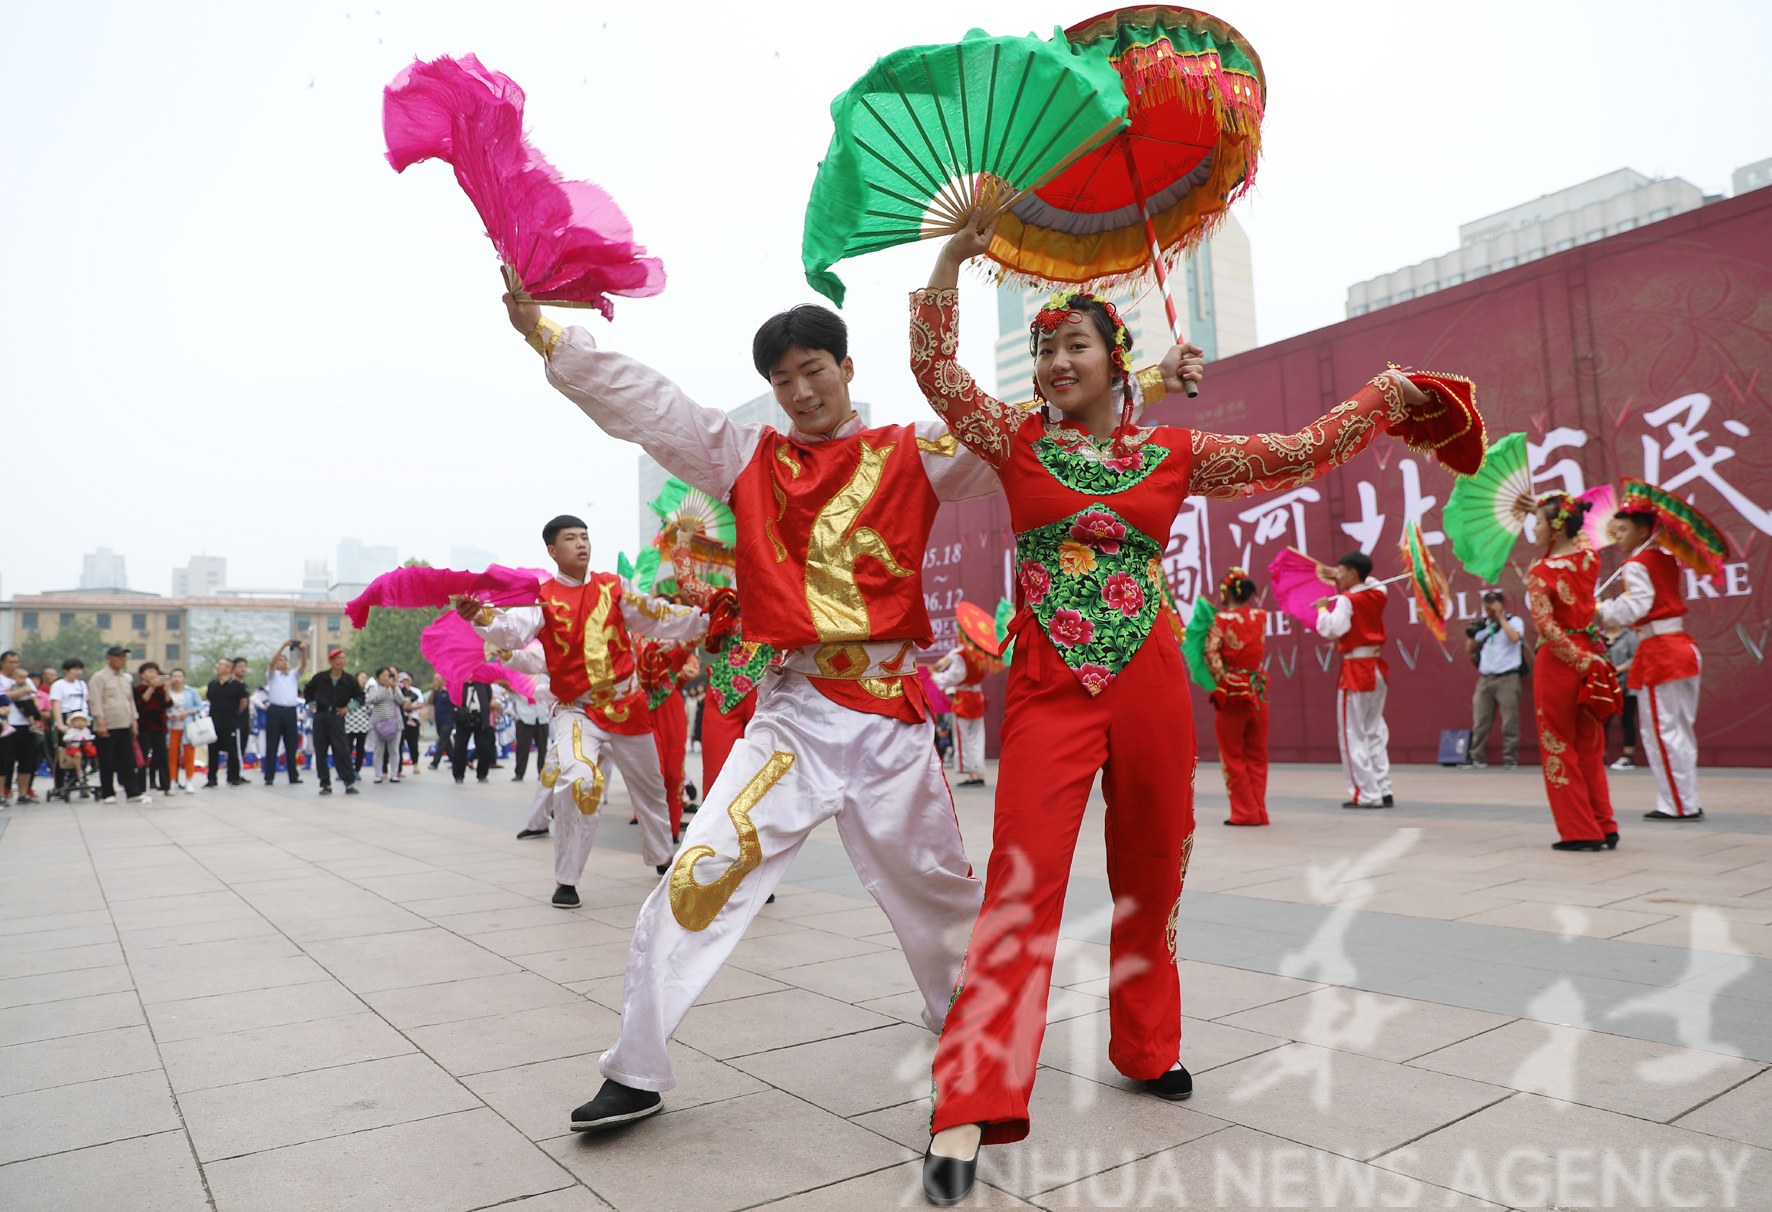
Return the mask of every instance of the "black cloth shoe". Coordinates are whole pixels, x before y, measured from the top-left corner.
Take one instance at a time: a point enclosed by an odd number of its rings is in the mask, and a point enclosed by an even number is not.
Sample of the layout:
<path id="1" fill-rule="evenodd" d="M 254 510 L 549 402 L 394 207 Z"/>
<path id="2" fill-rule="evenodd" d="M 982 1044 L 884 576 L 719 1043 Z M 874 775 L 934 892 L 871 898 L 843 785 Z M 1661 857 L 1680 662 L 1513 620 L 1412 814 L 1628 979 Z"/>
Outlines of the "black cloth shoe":
<path id="1" fill-rule="evenodd" d="M 771 893 L 766 900 L 765 905 L 775 903 L 776 898 L 775 894 Z"/>
<path id="2" fill-rule="evenodd" d="M 1701 810 L 1683 816 L 1665 813 L 1657 809 L 1643 814 L 1643 820 L 1697 820 L 1703 818 L 1703 811 Z"/>
<path id="3" fill-rule="evenodd" d="M 1185 1067 L 1177 1067 L 1154 1079 L 1145 1079 L 1142 1083 L 1148 1091 L 1162 1098 L 1172 1101 L 1181 1101 L 1191 1096 L 1193 1089 L 1191 1075 Z"/>
<path id="4" fill-rule="evenodd" d="M 1369 802 L 1358 802 L 1350 800 L 1341 803 L 1341 807 L 1345 809 L 1377 809 L 1390 806 L 1388 803 L 1382 802 L 1377 803 Z"/>
<path id="5" fill-rule="evenodd" d="M 581 902 L 574 886 L 558 885 L 551 902 L 554 906 L 564 908 L 575 908 L 580 906 Z"/>
<path id="6" fill-rule="evenodd" d="M 658 1092 L 633 1089 L 612 1080 L 605 1080 L 597 1095 L 589 1102 L 575 1109 L 571 1114 L 570 1127 L 572 1131 L 592 1131 L 611 1127 L 643 1118 L 659 1111 L 662 1106 L 662 1097 Z"/>
<path id="7" fill-rule="evenodd" d="M 1223 823 L 1228 826 L 1241 826 L 1258 827 L 1267 823 L 1265 822 L 1241 822 L 1230 819 L 1226 819 Z"/>
<path id="8" fill-rule="evenodd" d="M 456 777 L 454 781 L 456 785 L 464 785 L 465 779 L 462 777 Z"/>
<path id="9" fill-rule="evenodd" d="M 479 783 L 485 783 L 489 781 L 489 776 L 477 776 L 475 780 Z"/>
<path id="10" fill-rule="evenodd" d="M 1600 839 L 1573 839 L 1559 841 L 1551 845 L 1552 849 L 1562 851 L 1601 851 L 1605 846 L 1605 842 Z"/>
<path id="11" fill-rule="evenodd" d="M 926 1148 L 923 1166 L 922 1180 L 925 1197 L 936 1206 L 952 1206 L 958 1204 L 970 1194 L 975 1184 L 978 1154 L 969 1159 L 958 1159 L 936 1156 Z"/>
<path id="12" fill-rule="evenodd" d="M 523 782 L 525 778 L 521 775 L 514 775 L 511 781 L 514 782 Z"/>
<path id="13" fill-rule="evenodd" d="M 516 836 L 518 840 L 523 840 L 535 837 L 544 837 L 549 835 L 549 829 L 532 830 L 527 828 L 518 832 Z"/>
<path id="14" fill-rule="evenodd" d="M 1610 832 L 1605 835 L 1605 839 L 1606 848 L 1613 851 L 1617 848 L 1620 836 L 1618 832 Z"/>
<path id="15" fill-rule="evenodd" d="M 1387 794 L 1382 797 L 1382 806 L 1387 808 L 1394 806 L 1394 801 L 1392 795 Z"/>
<path id="16" fill-rule="evenodd" d="M 300 785 L 305 781 L 298 778 L 292 778 L 288 780 L 289 785 L 296 786 Z"/>
<path id="17" fill-rule="evenodd" d="M 657 874 L 661 876 L 665 874 L 670 869 L 670 863 L 658 865 L 656 869 Z"/>
<path id="18" fill-rule="evenodd" d="M 638 825 L 638 820 L 637 815 L 633 815 L 628 823 L 631 825 Z"/>
<path id="19" fill-rule="evenodd" d="M 360 794 L 357 787 L 354 782 L 352 783 L 348 783 L 345 788 L 345 794 L 350 795 L 356 795 Z"/>
<path id="20" fill-rule="evenodd" d="M 332 788 L 328 785 L 322 785 L 318 793 L 320 795 L 332 795 Z"/>

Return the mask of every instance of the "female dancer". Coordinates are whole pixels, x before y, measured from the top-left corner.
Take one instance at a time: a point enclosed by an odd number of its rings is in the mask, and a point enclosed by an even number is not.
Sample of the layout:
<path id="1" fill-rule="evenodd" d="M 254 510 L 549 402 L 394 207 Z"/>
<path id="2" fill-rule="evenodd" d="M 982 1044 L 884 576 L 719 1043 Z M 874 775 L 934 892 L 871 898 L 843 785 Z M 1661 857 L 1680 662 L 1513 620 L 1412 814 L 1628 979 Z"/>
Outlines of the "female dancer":
<path id="1" fill-rule="evenodd" d="M 1620 692 L 1596 618 L 1595 583 L 1601 559 L 1581 533 L 1582 518 L 1590 505 L 1559 491 L 1541 496 L 1536 511 L 1539 533 L 1547 537 L 1547 552 L 1533 563 L 1527 573 L 1527 597 L 1541 646 L 1553 658 L 1536 660 L 1532 679 L 1546 790 L 1561 839 L 1551 847 L 1558 850 L 1597 850 L 1616 847 L 1619 837 L 1613 815 L 1604 763 L 1606 721 L 1619 709 Z"/>
<path id="2" fill-rule="evenodd" d="M 1298 434 L 1231 437 L 1131 424 L 1135 388 L 1127 367 L 1131 341 L 1112 306 L 1080 291 L 1059 292 L 1031 325 L 1036 394 L 1046 407 L 1023 410 L 991 398 L 957 362 L 957 269 L 989 247 L 995 227 L 963 230 L 944 246 L 928 285 L 911 298 L 911 367 L 926 397 L 957 438 L 999 472 L 1017 537 L 1021 610 L 1008 630 L 1018 637 L 1007 697 L 994 828 L 985 899 L 934 1062 L 935 1106 L 923 1185 L 932 1203 L 955 1204 L 971 1189 L 979 1145 L 1025 1138 L 1061 911 L 1078 828 L 1096 772 L 1104 771 L 1109 879 L 1113 895 L 1110 1059 L 1161 1098 L 1189 1096 L 1192 1078 L 1179 1062 L 1180 1006 L 1175 950 L 1179 902 L 1193 835 L 1192 780 L 1196 749 L 1184 665 L 1175 643 L 1150 641 L 1161 598 L 1159 554 L 1187 495 L 1229 498 L 1304 484 L 1347 460 L 1429 398 L 1399 372 L 1382 373 L 1350 400 Z M 1191 345 L 1171 348 L 1162 365 L 1135 378 L 1145 405 L 1201 375 L 1201 351 Z"/>
<path id="3" fill-rule="evenodd" d="M 1260 826 L 1269 824 L 1265 803 L 1268 762 L 1267 739 L 1269 721 L 1265 674 L 1262 668 L 1267 612 L 1247 604 L 1256 592 L 1255 584 L 1242 567 L 1232 567 L 1220 585 L 1221 608 L 1205 638 L 1205 660 L 1218 686 L 1209 697 L 1215 710 L 1215 730 L 1230 809 L 1225 825 Z"/>

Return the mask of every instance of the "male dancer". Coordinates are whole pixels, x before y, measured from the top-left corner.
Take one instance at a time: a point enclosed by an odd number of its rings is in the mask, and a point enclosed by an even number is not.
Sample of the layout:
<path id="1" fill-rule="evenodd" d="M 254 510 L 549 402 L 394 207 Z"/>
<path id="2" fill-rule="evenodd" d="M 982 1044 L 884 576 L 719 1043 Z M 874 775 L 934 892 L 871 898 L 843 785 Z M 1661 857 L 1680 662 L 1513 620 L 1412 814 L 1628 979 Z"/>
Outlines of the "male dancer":
<path id="1" fill-rule="evenodd" d="M 932 670 L 935 682 L 953 701 L 955 723 L 956 772 L 962 776 L 959 786 L 985 786 L 983 772 L 985 759 L 984 718 L 987 703 L 983 690 L 983 679 L 991 672 L 986 661 L 961 642 Z"/>
<path id="2" fill-rule="evenodd" d="M 1388 664 L 1380 654 L 1386 639 L 1382 615 L 1388 598 L 1385 588 L 1371 577 L 1372 562 L 1366 554 L 1356 550 L 1343 555 L 1333 571 L 1338 594 L 1318 601 L 1317 633 L 1324 638 L 1337 640 L 1342 659 L 1337 691 L 1337 718 L 1341 755 L 1351 797 L 1341 807 L 1363 809 L 1393 806 L 1388 754 L 1388 728 L 1383 715 L 1388 685 Z"/>
<path id="3" fill-rule="evenodd" d="M 1231 567 L 1220 585 L 1221 608 L 1203 641 L 1205 661 L 1218 686 L 1209 697 L 1216 712 L 1215 729 L 1230 809 L 1225 825 L 1262 826 L 1270 824 L 1265 804 L 1268 764 L 1268 738 L 1269 716 L 1263 665 L 1267 612 L 1248 604 L 1256 592 L 1255 584 L 1242 567 Z"/>
<path id="4" fill-rule="evenodd" d="M 619 576 L 589 571 L 590 540 L 583 520 L 563 514 L 545 525 L 542 536 L 558 572 L 540 586 L 541 604 L 500 610 L 466 598 L 455 609 L 474 624 L 476 632 L 499 648 L 517 650 L 540 638 L 546 658 L 551 692 L 557 701 L 541 780 L 554 792 L 555 907 L 574 908 L 581 903 L 575 889 L 594 840 L 604 786 L 603 757 L 615 762 L 642 820 L 642 855 L 662 876 L 672 855 L 662 780 L 644 695 L 640 688 L 629 630 L 675 640 L 696 638 L 706 629 L 702 612 L 658 598 L 624 593 Z"/>
<path id="5" fill-rule="evenodd" d="M 1657 515 L 1647 511 L 1620 511 L 1615 515 L 1617 540 L 1623 550 L 1634 552 L 1622 566 L 1623 589 L 1618 597 L 1598 603 L 1598 618 L 1604 626 L 1633 627 L 1639 642 L 1628 676 L 1628 688 L 1638 694 L 1640 744 L 1658 783 L 1656 809 L 1644 814 L 1646 820 L 1698 819 L 1704 816 L 1697 788 L 1697 752 L 1695 721 L 1700 689 L 1702 657 L 1694 640 L 1684 629 L 1683 618 L 1689 611 L 1680 591 L 1680 566 L 1675 557 L 1651 541 L 1656 531 Z"/>
<path id="6" fill-rule="evenodd" d="M 939 1032 L 983 893 L 967 861 L 911 654 L 932 637 L 918 570 L 939 502 L 989 494 L 998 488 L 993 471 L 963 451 L 939 421 L 865 429 L 851 407 L 848 386 L 854 375 L 842 319 L 824 308 L 804 305 L 770 318 L 755 335 L 752 359 L 790 420 L 788 433 L 697 406 L 670 380 L 631 358 L 599 348 L 583 328 L 562 329 L 507 293 L 509 320 L 545 360 L 548 380 L 612 437 L 639 443 L 670 472 L 733 507 L 737 519 L 737 580 L 745 636 L 777 649 L 753 717 L 691 825 L 672 874 L 642 906 L 630 954 L 618 1042 L 600 1059 L 604 1087 L 571 1115 L 574 1131 L 600 1128 L 654 1114 L 675 1082 L 665 1043 L 731 952 L 813 828 L 832 817 L 863 881 L 891 920 L 925 1001 L 924 1023 Z"/>

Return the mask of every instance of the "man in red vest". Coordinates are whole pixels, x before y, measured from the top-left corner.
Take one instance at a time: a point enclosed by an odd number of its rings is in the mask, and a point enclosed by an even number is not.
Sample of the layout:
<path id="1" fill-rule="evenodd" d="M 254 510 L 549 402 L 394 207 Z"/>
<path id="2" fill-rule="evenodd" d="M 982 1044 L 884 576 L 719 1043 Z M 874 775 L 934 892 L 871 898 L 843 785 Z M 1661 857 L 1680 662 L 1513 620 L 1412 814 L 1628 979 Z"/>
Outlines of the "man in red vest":
<path id="1" fill-rule="evenodd" d="M 1606 626 L 1633 627 L 1639 641 L 1628 679 L 1628 689 L 1638 695 L 1640 744 L 1657 781 L 1657 808 L 1643 815 L 1649 820 L 1697 819 L 1703 816 L 1697 785 L 1697 750 L 1695 722 L 1700 690 L 1701 655 L 1691 636 L 1685 632 L 1683 618 L 1689 611 L 1680 591 L 1680 565 L 1673 555 L 1652 543 L 1657 519 L 1653 513 L 1621 511 L 1615 515 L 1614 532 L 1622 550 L 1633 552 L 1621 569 L 1623 588 L 1618 597 L 1598 603 L 1598 619 Z"/>
<path id="2" fill-rule="evenodd" d="M 1342 807 L 1361 809 L 1393 806 L 1388 754 L 1388 727 L 1383 716 L 1388 684 L 1388 665 L 1381 655 L 1386 638 L 1382 615 L 1388 598 L 1384 587 L 1371 576 L 1372 562 L 1366 554 L 1356 550 L 1343 555 L 1333 571 L 1338 594 L 1318 601 L 1317 634 L 1337 641 L 1342 658 L 1338 682 L 1336 717 L 1340 749 L 1350 797 Z"/>
<path id="3" fill-rule="evenodd" d="M 575 889 L 594 840 L 605 784 L 604 759 L 614 761 L 642 822 L 642 855 L 662 876 L 673 854 L 666 796 L 645 693 L 640 683 L 630 630 L 668 640 L 689 640 L 705 633 L 707 622 L 701 611 L 658 598 L 626 593 L 618 575 L 590 571 L 590 540 L 584 521 L 564 514 L 546 524 L 542 536 L 558 573 L 540 586 L 540 604 L 500 610 L 466 598 L 456 608 L 484 640 L 515 653 L 539 638 L 556 704 L 540 780 L 554 795 L 555 906 L 572 909 L 581 903 Z"/>
<path id="4" fill-rule="evenodd" d="M 961 776 L 960 786 L 984 786 L 985 738 L 984 717 L 987 704 L 982 683 L 990 671 L 987 661 L 961 642 L 932 671 L 936 683 L 953 701 L 955 723 L 956 772 Z"/>

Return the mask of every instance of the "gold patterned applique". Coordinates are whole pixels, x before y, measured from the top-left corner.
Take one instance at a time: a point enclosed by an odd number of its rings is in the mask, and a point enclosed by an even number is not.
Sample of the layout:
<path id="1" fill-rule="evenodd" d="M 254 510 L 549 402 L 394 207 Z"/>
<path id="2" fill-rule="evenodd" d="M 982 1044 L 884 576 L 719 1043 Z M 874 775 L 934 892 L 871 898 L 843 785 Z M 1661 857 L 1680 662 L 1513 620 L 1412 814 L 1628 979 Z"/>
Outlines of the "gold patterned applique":
<path id="1" fill-rule="evenodd" d="M 584 815 L 595 815 L 599 808 L 605 785 L 605 778 L 600 766 L 593 764 L 592 768 L 593 774 L 592 785 L 588 790 L 584 788 L 584 779 L 580 778 L 574 780 L 570 788 L 570 793 L 579 812 Z"/>
<path id="2" fill-rule="evenodd" d="M 631 594 L 626 596 L 643 618 L 653 621 L 659 621 L 674 613 L 665 601 L 643 594 Z"/>
<path id="3" fill-rule="evenodd" d="M 905 693 L 902 680 L 895 678 L 863 678 L 857 683 L 868 693 L 877 699 L 886 700 L 902 697 Z"/>
<path id="4" fill-rule="evenodd" d="M 1165 398 L 1167 391 L 1160 366 L 1152 366 L 1139 370 L 1135 375 L 1135 380 L 1138 386 L 1142 403 L 1147 407 Z"/>
<path id="5" fill-rule="evenodd" d="M 950 458 L 955 456 L 959 448 L 958 440 L 951 432 L 935 440 L 926 439 L 918 437 L 916 441 L 918 449 L 924 453 Z"/>
<path id="6" fill-rule="evenodd" d="M 798 463 L 788 452 L 786 444 L 777 445 L 775 452 L 776 459 L 789 469 L 796 480 L 801 473 L 802 469 Z"/>
<path id="7" fill-rule="evenodd" d="M 785 514 L 787 503 L 786 493 L 782 486 L 772 478 L 771 482 L 778 505 L 778 513 L 774 521 L 765 516 L 764 521 L 765 533 L 774 550 L 777 563 L 785 562 L 788 552 L 773 528 Z M 778 455 L 781 453 L 778 447 Z"/>
<path id="8" fill-rule="evenodd" d="M 543 787 L 551 790 L 556 786 L 560 773 L 559 766 L 550 765 L 543 768 L 539 776 Z"/>
<path id="9" fill-rule="evenodd" d="M 814 662 L 823 677 L 831 679 L 858 680 L 865 676 L 870 666 L 870 660 L 866 649 L 861 643 L 829 643 L 821 646 L 814 655 Z"/>
<path id="10" fill-rule="evenodd" d="M 915 576 L 914 570 L 902 566 L 883 537 L 869 526 L 856 526 L 856 520 L 877 492 L 895 443 L 873 448 L 863 439 L 858 444 L 861 459 L 847 484 L 820 510 L 812 525 L 805 571 L 805 594 L 817 637 L 825 641 L 867 640 L 872 634 L 864 597 L 855 578 L 855 562 L 862 557 L 871 557 L 895 577 Z"/>
<path id="11" fill-rule="evenodd" d="M 1178 896 L 1169 916 L 1166 928 L 1166 939 L 1169 952 L 1172 960 L 1176 958 L 1179 925 L 1180 893 L 1184 886 L 1194 847 L 1196 834 L 1192 831 L 1183 842 L 1181 854 L 1180 871 L 1178 881 Z"/>
<path id="12" fill-rule="evenodd" d="M 592 702 L 598 706 L 607 706 L 614 698 L 613 658 L 609 648 L 619 634 L 618 626 L 608 621 L 615 607 L 614 582 L 603 581 L 598 584 L 598 596 L 587 620 L 584 635 L 583 654 Z"/>
<path id="13" fill-rule="evenodd" d="M 1539 711 L 1537 715 L 1540 732 L 1540 740 L 1543 753 L 1543 774 L 1547 785 L 1560 787 L 1569 785 L 1570 780 L 1565 771 L 1565 762 L 1562 756 L 1569 746 L 1547 724 L 1543 712 Z"/>
<path id="14" fill-rule="evenodd" d="M 728 815 L 737 833 L 738 857 L 714 882 L 703 885 L 696 880 L 693 869 L 698 860 L 717 856 L 713 847 L 698 845 L 687 849 L 678 857 L 670 873 L 669 896 L 674 917 L 684 929 L 695 932 L 707 929 L 746 876 L 763 861 L 762 845 L 749 815 L 763 797 L 775 786 L 794 764 L 795 754 L 775 752 L 728 806 Z"/>

